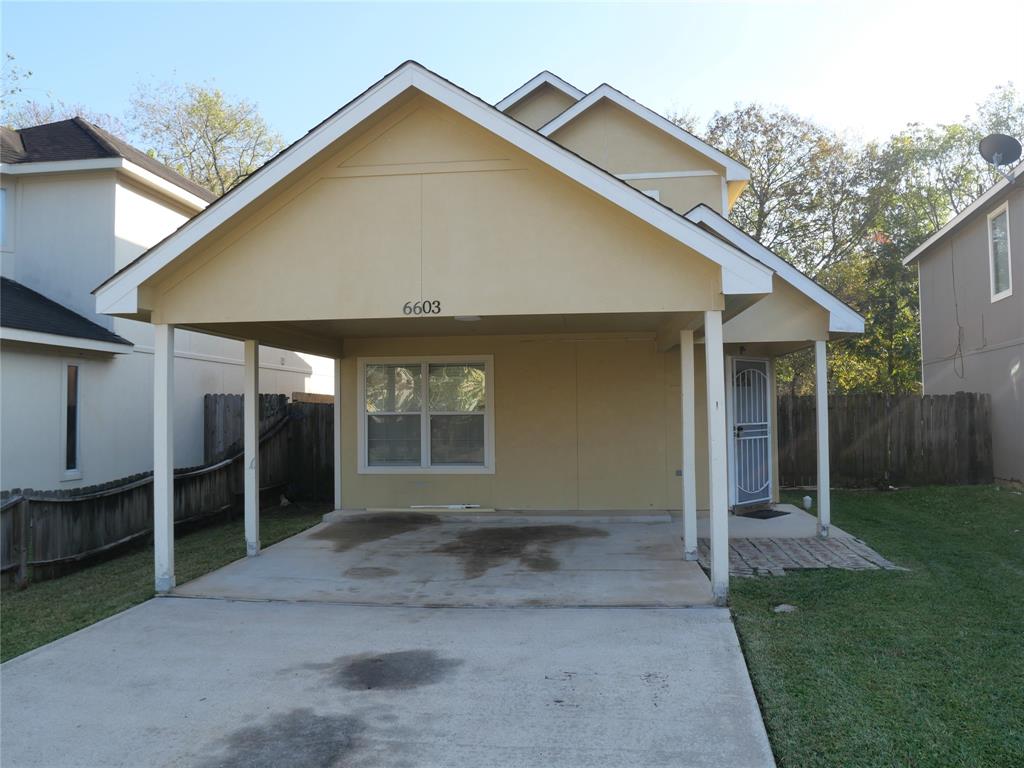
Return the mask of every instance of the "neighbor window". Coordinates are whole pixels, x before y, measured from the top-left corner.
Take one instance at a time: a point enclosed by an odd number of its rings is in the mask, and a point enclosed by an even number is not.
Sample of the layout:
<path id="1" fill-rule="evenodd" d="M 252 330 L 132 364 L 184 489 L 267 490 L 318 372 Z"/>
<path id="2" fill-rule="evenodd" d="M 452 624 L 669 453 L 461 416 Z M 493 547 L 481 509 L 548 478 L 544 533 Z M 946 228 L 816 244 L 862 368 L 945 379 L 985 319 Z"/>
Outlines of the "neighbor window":
<path id="1" fill-rule="evenodd" d="M 492 409 L 490 405 L 490 358 L 417 358 L 406 360 L 367 359 L 360 361 L 361 391 L 360 397 L 361 469 L 368 472 L 383 471 L 485 472 L 491 469 Z"/>
<path id="2" fill-rule="evenodd" d="M 64 432 L 63 436 L 64 450 L 64 467 L 65 477 L 69 478 L 80 477 L 79 460 L 79 366 L 72 364 L 66 364 L 64 370 Z"/>
<path id="3" fill-rule="evenodd" d="M 991 287 L 992 302 L 1008 296 L 1012 293 L 1008 210 L 1008 206 L 1005 202 L 1001 207 L 988 216 Z"/>

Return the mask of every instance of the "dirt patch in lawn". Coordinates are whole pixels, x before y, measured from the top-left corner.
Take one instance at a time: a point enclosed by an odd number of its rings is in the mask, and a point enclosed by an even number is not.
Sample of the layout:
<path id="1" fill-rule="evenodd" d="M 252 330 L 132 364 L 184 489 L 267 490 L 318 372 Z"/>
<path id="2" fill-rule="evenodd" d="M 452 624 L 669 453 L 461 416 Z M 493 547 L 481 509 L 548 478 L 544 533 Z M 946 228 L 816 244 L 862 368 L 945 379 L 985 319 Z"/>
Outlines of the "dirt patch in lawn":
<path id="1" fill-rule="evenodd" d="M 335 522 L 312 534 L 311 538 L 333 542 L 335 551 L 344 552 L 364 544 L 415 531 L 426 526 L 439 525 L 441 521 L 435 514 L 411 513 L 372 513 L 350 517 Z"/>
<path id="2" fill-rule="evenodd" d="M 329 663 L 304 665 L 306 669 L 312 669 L 326 673 L 332 684 L 350 690 L 407 690 L 440 682 L 462 664 L 461 660 L 444 658 L 431 650 L 411 650 L 379 654 L 363 654 L 341 657 Z"/>
<path id="3" fill-rule="evenodd" d="M 359 737 L 366 730 L 363 721 L 356 717 L 332 715 L 318 715 L 310 709 L 295 709 L 289 712 L 271 716 L 268 721 L 236 730 L 223 739 L 224 748 L 206 758 L 199 764 L 205 768 L 275 768 L 286 765 L 307 766 L 332 766 L 347 763 L 346 758 L 359 749 Z"/>
<path id="4" fill-rule="evenodd" d="M 466 578 L 477 578 L 493 568 L 511 560 L 518 559 L 521 564 L 534 571 L 557 571 L 561 564 L 551 553 L 552 548 L 559 543 L 582 538 L 607 537 L 609 532 L 601 529 L 571 525 L 543 525 L 533 526 L 476 528 L 460 532 L 453 541 L 436 548 L 434 552 L 457 557 L 461 562 Z"/>

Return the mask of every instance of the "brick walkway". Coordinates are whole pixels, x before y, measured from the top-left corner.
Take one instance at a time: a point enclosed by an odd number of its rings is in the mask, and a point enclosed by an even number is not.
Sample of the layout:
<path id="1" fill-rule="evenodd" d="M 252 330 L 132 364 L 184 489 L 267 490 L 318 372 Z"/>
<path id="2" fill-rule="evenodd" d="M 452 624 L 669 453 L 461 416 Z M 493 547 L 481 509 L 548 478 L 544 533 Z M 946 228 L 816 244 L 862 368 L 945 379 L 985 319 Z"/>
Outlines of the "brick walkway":
<path id="1" fill-rule="evenodd" d="M 808 538 L 742 538 L 730 540 L 730 574 L 734 576 L 785 575 L 786 570 L 831 568 L 849 570 L 869 570 L 874 569 L 903 570 L 858 539 L 850 537 L 832 537 L 828 539 Z M 698 548 L 699 562 L 705 569 L 710 567 L 709 540 L 700 538 Z"/>

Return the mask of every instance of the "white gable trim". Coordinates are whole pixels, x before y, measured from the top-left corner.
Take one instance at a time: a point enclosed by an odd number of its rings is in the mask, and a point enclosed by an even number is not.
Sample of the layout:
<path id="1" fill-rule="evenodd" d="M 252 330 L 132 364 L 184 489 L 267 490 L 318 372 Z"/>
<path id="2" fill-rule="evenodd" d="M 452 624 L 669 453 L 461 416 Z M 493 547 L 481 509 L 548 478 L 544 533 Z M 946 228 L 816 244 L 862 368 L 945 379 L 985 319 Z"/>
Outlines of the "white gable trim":
<path id="1" fill-rule="evenodd" d="M 603 170 L 591 164 L 415 62 L 408 62 L 384 78 L 275 158 L 245 182 L 185 224 L 96 289 L 97 312 L 113 314 L 137 312 L 139 286 L 293 172 L 409 88 L 415 88 L 614 203 L 721 266 L 724 294 L 771 293 L 772 269 L 726 243 Z"/>
<path id="2" fill-rule="evenodd" d="M 766 265 L 792 286 L 829 312 L 829 332 L 864 333 L 864 319 L 854 310 L 786 261 L 778 256 L 709 207 L 699 205 L 686 214 L 686 219 L 705 225 Z"/>
<path id="3" fill-rule="evenodd" d="M 521 101 L 543 85 L 551 86 L 577 101 L 583 98 L 587 94 L 551 72 L 545 70 L 534 77 L 498 102 L 494 107 L 503 112 Z"/>
<path id="4" fill-rule="evenodd" d="M 1007 179 L 1002 179 L 961 212 L 933 234 L 903 260 L 904 265 L 911 264 L 933 245 L 972 216 L 1002 191 L 1016 182 L 1024 173 L 1024 161 L 1009 172 L 1012 183 Z"/>
<path id="5" fill-rule="evenodd" d="M 602 84 L 571 107 L 540 128 L 539 132 L 545 136 L 549 136 L 563 127 L 603 99 L 607 99 L 661 130 L 725 168 L 727 181 L 749 181 L 751 172 L 743 165 L 665 118 L 606 84 Z"/>

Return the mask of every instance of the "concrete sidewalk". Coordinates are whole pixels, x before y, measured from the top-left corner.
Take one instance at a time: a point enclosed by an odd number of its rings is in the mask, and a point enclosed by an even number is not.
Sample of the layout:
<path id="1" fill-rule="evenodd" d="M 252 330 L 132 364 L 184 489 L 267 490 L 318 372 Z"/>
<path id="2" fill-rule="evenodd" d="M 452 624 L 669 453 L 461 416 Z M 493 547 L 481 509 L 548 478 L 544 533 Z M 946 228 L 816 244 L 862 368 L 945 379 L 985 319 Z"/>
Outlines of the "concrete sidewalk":
<path id="1" fill-rule="evenodd" d="M 368 607 L 321 603 L 237 602 L 221 599 L 157 598 L 2 665 L 2 749 L 4 766 L 184 766 L 242 768 L 301 766 L 454 767 L 666 766 L 760 768 L 774 763 L 731 619 L 725 609 L 438 608 Z"/>

